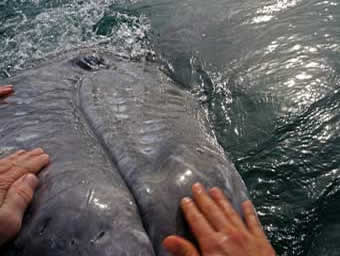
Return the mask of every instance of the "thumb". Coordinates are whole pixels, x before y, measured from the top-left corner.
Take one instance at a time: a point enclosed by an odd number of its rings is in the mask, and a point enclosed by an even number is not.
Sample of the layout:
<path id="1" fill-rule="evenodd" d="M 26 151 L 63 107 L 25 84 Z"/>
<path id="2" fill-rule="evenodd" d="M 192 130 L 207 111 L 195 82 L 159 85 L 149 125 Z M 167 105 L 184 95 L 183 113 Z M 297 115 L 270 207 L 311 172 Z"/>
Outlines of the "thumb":
<path id="1" fill-rule="evenodd" d="M 22 218 L 26 209 L 31 202 L 32 201 L 34 192 L 38 185 L 39 181 L 37 177 L 33 174 L 26 174 L 14 182 L 9 189 L 3 204 L 2 207 L 3 209 L 16 214 L 21 218 Z"/>
<path id="2" fill-rule="evenodd" d="M 14 182 L 9 189 L 3 204 L 0 208 L 0 245 L 12 238 L 20 231 L 21 227 L 22 220 L 26 209 L 32 200 L 34 192 L 37 187 L 39 182 L 37 177 L 32 174 L 28 174 L 23 176 Z"/>
<path id="3" fill-rule="evenodd" d="M 195 247 L 192 243 L 178 236 L 168 236 L 163 242 L 163 246 L 174 256 L 199 256 L 198 250 Z"/>

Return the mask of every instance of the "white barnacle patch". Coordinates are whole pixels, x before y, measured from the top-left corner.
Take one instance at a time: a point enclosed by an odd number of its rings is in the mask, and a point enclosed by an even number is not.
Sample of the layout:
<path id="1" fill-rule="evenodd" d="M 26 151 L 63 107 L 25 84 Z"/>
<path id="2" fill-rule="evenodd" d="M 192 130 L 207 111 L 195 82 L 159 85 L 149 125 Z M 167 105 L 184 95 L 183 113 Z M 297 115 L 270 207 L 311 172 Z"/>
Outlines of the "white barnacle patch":
<path id="1" fill-rule="evenodd" d="M 148 187 L 146 187 L 146 192 L 149 194 L 151 194 L 151 189 Z"/>
<path id="2" fill-rule="evenodd" d="M 94 203 L 94 205 L 101 209 L 108 209 L 108 205 L 104 203 L 101 203 L 98 198 L 94 198 L 92 202 Z"/>

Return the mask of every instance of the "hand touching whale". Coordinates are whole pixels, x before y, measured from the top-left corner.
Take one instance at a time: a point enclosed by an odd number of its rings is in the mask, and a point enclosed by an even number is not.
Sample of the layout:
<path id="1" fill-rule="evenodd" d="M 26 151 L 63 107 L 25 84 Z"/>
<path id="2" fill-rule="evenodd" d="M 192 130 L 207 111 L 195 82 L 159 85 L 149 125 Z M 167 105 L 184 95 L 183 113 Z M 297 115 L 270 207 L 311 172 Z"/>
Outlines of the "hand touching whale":
<path id="1" fill-rule="evenodd" d="M 38 148 L 31 151 L 20 150 L 9 156 L 0 160 L 0 246 L 15 236 L 20 231 L 23 216 L 26 209 L 32 200 L 34 192 L 38 185 L 38 179 L 35 174 L 37 174 L 42 168 L 48 164 L 49 160 L 49 157 L 42 149 Z"/>
<path id="2" fill-rule="evenodd" d="M 259 255 L 264 256 L 275 256 L 275 252 L 266 237 L 255 213 L 255 210 L 250 200 L 244 201 L 242 205 L 244 215 L 245 223 L 241 219 L 221 190 L 217 188 L 210 189 L 208 194 L 202 185 L 196 183 L 192 188 L 194 201 L 189 198 L 184 198 L 181 202 L 181 207 L 194 235 L 198 241 L 201 253 L 201 255 L 198 250 L 192 243 L 178 236 L 169 236 L 164 240 L 163 244 L 174 256 L 231 256 L 255 256 Z"/>

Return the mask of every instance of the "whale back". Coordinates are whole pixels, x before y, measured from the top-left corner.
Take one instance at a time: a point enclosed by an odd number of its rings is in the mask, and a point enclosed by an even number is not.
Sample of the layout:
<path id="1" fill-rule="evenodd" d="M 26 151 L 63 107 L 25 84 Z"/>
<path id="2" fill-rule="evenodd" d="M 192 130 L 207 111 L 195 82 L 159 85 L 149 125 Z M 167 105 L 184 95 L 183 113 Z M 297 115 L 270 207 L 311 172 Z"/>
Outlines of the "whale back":
<path id="1" fill-rule="evenodd" d="M 209 187 L 220 186 L 240 213 L 241 202 L 247 199 L 247 190 L 240 176 L 233 165 L 226 157 L 211 131 L 204 111 L 191 94 L 178 88 L 175 83 L 163 74 L 155 63 L 131 61 L 110 53 L 76 52 L 25 72 L 5 82 L 13 84 L 16 90 L 16 94 L 8 99 L 8 104 L 0 106 L 0 130 L 3 135 L 0 139 L 0 152 L 4 155 L 21 148 L 43 147 L 51 157 L 51 164 L 40 173 L 41 184 L 24 219 L 23 228 L 18 237 L 1 251 L 3 255 L 128 255 L 168 255 L 160 244 L 167 235 L 176 234 L 192 239 L 178 205 L 182 197 L 191 195 L 191 185 L 198 181 Z"/>

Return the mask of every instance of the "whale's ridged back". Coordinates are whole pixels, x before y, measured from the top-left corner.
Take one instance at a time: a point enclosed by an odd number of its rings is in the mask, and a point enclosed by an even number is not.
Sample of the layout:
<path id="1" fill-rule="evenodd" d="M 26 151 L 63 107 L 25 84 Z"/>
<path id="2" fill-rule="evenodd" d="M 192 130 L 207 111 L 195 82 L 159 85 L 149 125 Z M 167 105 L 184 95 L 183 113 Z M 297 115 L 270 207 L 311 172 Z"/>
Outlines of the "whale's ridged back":
<path id="1" fill-rule="evenodd" d="M 9 104 L 1 106 L 0 115 L 1 124 L 0 128 L 1 132 L 0 145 L 1 152 L 13 151 L 20 148 L 28 149 L 39 146 L 45 149 L 51 156 L 51 164 L 40 173 L 40 186 L 36 194 L 32 205 L 25 217 L 23 228 L 18 237 L 14 242 L 8 245 L 1 255 L 18 255 L 22 256 L 47 255 L 51 256 L 82 255 L 153 255 L 153 250 L 150 242 L 143 228 L 134 200 L 121 177 L 83 118 L 77 106 L 76 92 L 79 83 L 83 77 L 89 74 L 69 61 L 65 61 L 23 73 L 10 81 L 15 87 L 15 95 L 8 99 Z"/>
<path id="2" fill-rule="evenodd" d="M 25 219 L 23 230 L 4 255 L 101 255 L 154 255 L 168 255 L 160 245 L 165 236 L 176 233 L 190 238 L 178 206 L 180 198 L 190 195 L 192 183 L 198 181 L 209 187 L 216 186 L 223 188 L 237 210 L 240 210 L 240 203 L 247 198 L 247 190 L 237 171 L 227 159 L 210 130 L 204 113 L 191 94 L 176 87 L 174 83 L 157 69 L 157 65 L 146 62 L 131 62 L 109 54 L 104 58 L 92 56 L 74 58 L 24 73 L 10 81 L 17 88 L 16 95 L 1 110 L 2 132 L 8 136 L 0 138 L 1 151 L 10 151 L 20 148 L 42 147 L 52 156 L 52 164 L 41 173 L 41 186 Z"/>

